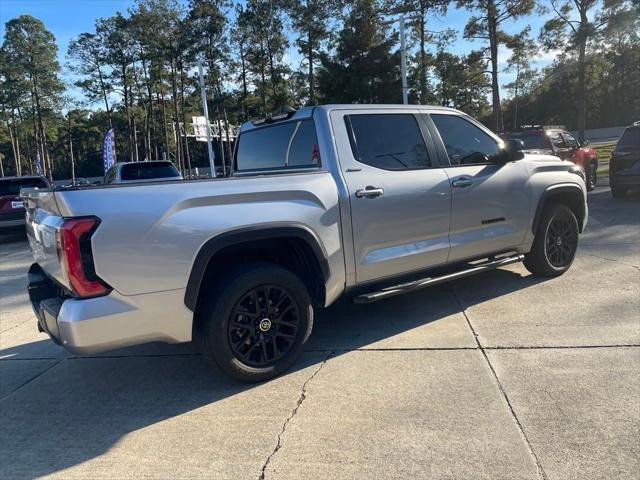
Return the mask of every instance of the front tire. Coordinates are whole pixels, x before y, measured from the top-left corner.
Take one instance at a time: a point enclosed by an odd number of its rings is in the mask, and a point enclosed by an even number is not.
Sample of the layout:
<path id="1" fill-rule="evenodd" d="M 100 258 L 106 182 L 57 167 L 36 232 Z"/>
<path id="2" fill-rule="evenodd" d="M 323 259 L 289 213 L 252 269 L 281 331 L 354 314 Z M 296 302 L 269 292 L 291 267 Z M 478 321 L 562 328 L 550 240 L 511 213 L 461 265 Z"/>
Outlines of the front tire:
<path id="1" fill-rule="evenodd" d="M 313 310 L 310 297 L 302 281 L 292 272 L 275 264 L 256 263 L 234 271 L 222 281 L 214 283 L 210 299 L 202 304 L 200 336 L 204 354 L 210 362 L 231 377 L 244 382 L 257 382 L 273 378 L 288 369 L 300 356 L 313 325 Z"/>
<path id="2" fill-rule="evenodd" d="M 535 275 L 553 277 L 561 275 L 569 269 L 573 262 L 577 248 L 579 231 L 577 219 L 572 211 L 565 205 L 552 205 L 544 210 L 538 226 L 531 251 L 525 255 L 524 264 L 528 271 Z"/>

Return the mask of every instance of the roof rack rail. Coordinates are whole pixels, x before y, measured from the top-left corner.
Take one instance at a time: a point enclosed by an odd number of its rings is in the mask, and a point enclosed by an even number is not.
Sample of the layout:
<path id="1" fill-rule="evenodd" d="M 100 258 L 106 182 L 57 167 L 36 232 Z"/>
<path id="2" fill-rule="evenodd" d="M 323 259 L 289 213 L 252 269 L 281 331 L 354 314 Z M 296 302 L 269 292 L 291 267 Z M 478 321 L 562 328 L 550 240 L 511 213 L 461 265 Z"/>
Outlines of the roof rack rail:
<path id="1" fill-rule="evenodd" d="M 254 126 L 273 123 L 285 120 L 291 117 L 297 110 L 289 106 L 282 106 L 279 111 L 268 115 L 262 118 L 255 119 L 251 121 Z"/>

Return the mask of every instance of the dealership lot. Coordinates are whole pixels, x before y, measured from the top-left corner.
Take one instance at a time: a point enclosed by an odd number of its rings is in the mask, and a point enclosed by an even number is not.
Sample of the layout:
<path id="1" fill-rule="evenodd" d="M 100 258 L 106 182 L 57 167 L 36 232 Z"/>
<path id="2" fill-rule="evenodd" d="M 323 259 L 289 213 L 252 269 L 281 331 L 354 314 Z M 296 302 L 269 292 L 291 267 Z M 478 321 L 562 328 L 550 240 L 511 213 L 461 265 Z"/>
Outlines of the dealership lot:
<path id="1" fill-rule="evenodd" d="M 356 306 L 345 300 L 319 314 L 303 360 L 289 374 L 260 385 L 237 384 L 211 370 L 192 345 L 149 345 L 88 357 L 74 357 L 38 333 L 25 288 L 31 257 L 22 235 L 4 236 L 0 248 L 0 478 L 185 478 L 245 479 L 356 478 L 489 478 L 530 479 L 640 478 L 640 201 L 637 196 L 615 201 L 605 186 L 590 193 L 590 221 L 572 269 L 565 276 L 548 281 L 533 277 L 518 265 L 375 304 Z"/>

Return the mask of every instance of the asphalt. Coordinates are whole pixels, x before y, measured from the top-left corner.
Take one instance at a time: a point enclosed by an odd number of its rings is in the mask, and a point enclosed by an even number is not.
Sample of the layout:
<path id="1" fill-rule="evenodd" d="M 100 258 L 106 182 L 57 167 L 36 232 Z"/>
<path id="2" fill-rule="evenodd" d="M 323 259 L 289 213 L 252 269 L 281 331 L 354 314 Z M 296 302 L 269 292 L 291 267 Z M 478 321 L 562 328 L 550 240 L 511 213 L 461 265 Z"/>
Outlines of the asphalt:
<path id="1" fill-rule="evenodd" d="M 614 201 L 607 187 L 600 187 L 589 195 L 591 217 L 572 269 L 553 281 L 534 278 L 520 264 L 371 305 L 354 305 L 345 300 L 320 313 L 302 360 L 287 375 L 259 385 L 243 385 L 229 380 L 212 370 L 193 346 L 152 344 L 89 357 L 74 357 L 38 333 L 25 290 L 30 254 L 22 235 L 4 236 L 0 245 L 0 479 L 60 478 L 65 479 L 410 479 L 639 479 L 640 472 L 640 196 Z"/>

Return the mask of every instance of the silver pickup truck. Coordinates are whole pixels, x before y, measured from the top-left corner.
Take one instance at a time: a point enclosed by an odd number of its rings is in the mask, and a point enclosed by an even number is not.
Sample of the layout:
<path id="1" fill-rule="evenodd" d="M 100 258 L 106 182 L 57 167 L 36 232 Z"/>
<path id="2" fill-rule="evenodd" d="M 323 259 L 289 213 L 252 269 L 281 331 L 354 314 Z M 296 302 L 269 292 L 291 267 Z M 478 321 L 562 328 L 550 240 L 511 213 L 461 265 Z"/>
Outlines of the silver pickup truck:
<path id="1" fill-rule="evenodd" d="M 88 354 L 148 342 L 199 342 L 207 358 L 229 375 L 244 381 L 260 381 L 281 373 L 295 362 L 312 330 L 314 308 L 327 307 L 343 294 L 359 303 L 370 302 L 521 261 L 533 275 L 554 276 L 564 273 L 573 262 L 579 235 L 587 223 L 586 186 L 581 168 L 552 156 L 523 154 L 518 140 L 504 142 L 472 118 L 456 110 L 429 106 L 325 105 L 269 117 L 243 125 L 236 147 L 232 174 L 229 178 L 24 191 L 28 236 L 35 260 L 29 272 L 29 292 L 40 329 L 73 353 Z"/>

